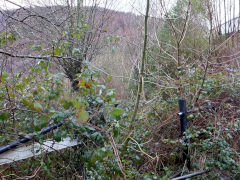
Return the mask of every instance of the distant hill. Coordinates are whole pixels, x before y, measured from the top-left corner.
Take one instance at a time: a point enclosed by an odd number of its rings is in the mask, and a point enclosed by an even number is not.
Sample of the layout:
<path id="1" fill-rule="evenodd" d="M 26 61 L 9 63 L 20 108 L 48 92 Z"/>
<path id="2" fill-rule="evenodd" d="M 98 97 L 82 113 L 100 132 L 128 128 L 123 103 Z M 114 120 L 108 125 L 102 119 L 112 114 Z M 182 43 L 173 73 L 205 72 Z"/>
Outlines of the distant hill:
<path id="1" fill-rule="evenodd" d="M 0 11 L 0 32 L 5 31 L 10 32 L 14 32 L 20 35 L 20 39 L 10 47 L 9 46 L 6 50 L 14 54 L 35 55 L 40 55 L 39 52 L 35 52 L 31 51 L 30 44 L 41 44 L 44 46 L 42 48 L 47 50 L 48 52 L 52 52 L 52 41 L 59 40 L 63 39 L 63 32 L 68 31 L 69 23 L 68 11 L 67 7 L 61 6 L 50 6 L 48 7 L 37 7 L 21 8 L 14 10 Z M 94 22 L 93 24 L 95 29 L 98 30 L 101 37 L 99 40 L 103 42 L 104 37 L 109 36 L 120 36 L 122 40 L 121 43 L 127 42 L 132 42 L 141 37 L 143 30 L 143 17 L 131 13 L 127 13 L 123 12 L 100 8 L 96 8 L 94 15 L 89 14 L 93 11 L 92 7 L 86 7 L 82 9 L 83 13 L 82 14 L 87 17 L 89 21 Z M 16 58 L 12 58 L 8 61 L 7 70 L 11 69 L 15 72 L 20 71 L 24 71 L 28 69 L 28 65 L 37 61 L 28 59 L 29 60 L 20 61 Z M 128 48 L 130 47 L 124 47 L 129 51 L 134 52 Z M 105 50 L 103 50 L 102 54 L 105 54 Z"/>
<path id="2" fill-rule="evenodd" d="M 67 19 L 65 19 L 68 10 L 67 7 L 61 6 L 52 6 L 50 7 L 36 7 L 24 8 L 26 9 L 21 8 L 14 10 L 4 11 L 0 11 L 0 31 L 6 30 L 6 26 L 8 30 L 9 29 L 17 28 L 19 33 L 24 36 L 31 31 L 35 33 L 39 31 L 46 30 L 51 28 L 51 26 L 55 26 L 60 28 L 64 28 Z M 95 13 L 95 20 L 94 20 L 96 24 L 102 23 L 102 17 L 107 19 L 103 19 L 104 25 L 103 29 L 106 29 L 107 34 L 118 35 L 129 39 L 134 38 L 139 35 L 138 30 L 139 22 L 143 21 L 143 17 L 134 14 L 111 10 L 108 9 L 98 8 Z M 88 14 L 92 11 L 92 7 L 85 7 L 83 10 L 83 14 Z"/>

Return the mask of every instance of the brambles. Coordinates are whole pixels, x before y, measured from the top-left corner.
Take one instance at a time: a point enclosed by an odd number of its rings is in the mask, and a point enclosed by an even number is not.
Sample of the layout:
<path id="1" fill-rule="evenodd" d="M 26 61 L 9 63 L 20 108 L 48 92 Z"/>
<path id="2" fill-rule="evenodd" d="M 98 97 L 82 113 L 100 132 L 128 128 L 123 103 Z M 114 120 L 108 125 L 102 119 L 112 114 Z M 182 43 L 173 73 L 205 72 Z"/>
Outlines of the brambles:
<path id="1" fill-rule="evenodd" d="M 79 141 L 79 145 L 59 151 L 55 151 L 0 167 L 0 176 L 11 179 L 18 178 L 49 179 L 147 179 L 171 179 L 180 169 L 183 175 L 202 170 L 210 170 L 209 173 L 201 175 L 197 179 L 218 179 L 228 177 L 239 179 L 240 143 L 239 139 L 240 113 L 239 89 L 240 91 L 238 56 L 238 46 L 225 47 L 228 42 L 220 43 L 215 27 L 216 6 L 212 2 L 196 0 L 179 0 L 176 5 L 169 10 L 162 0 L 156 9 L 161 12 L 154 12 L 155 4 L 151 4 L 150 15 L 161 14 L 162 18 L 149 17 L 145 22 L 149 29 L 145 34 L 145 51 L 141 52 L 142 43 L 141 28 L 134 26 L 127 28 L 126 23 L 130 26 L 132 22 L 143 24 L 143 17 L 131 14 L 131 21 L 122 17 L 117 20 L 122 25 L 116 28 L 100 26 L 99 32 L 94 24 L 103 11 L 96 11 L 91 17 L 91 26 L 87 19 L 89 14 L 85 16 L 83 12 L 79 13 L 74 5 L 47 7 L 48 17 L 43 16 L 34 8 L 23 8 L 18 12 L 25 12 L 18 20 L 18 26 L 14 24 L 1 34 L 0 39 L 1 68 L 0 75 L 0 145 L 4 146 L 13 141 L 32 133 L 36 135 L 28 144 L 41 143 L 51 138 L 55 142 L 60 142 L 65 138 L 71 138 Z M 188 126 L 184 137 L 180 137 L 181 132 L 178 114 L 179 110 L 178 103 L 179 99 L 186 99 L 188 112 Z M 64 124 L 46 135 L 40 134 L 41 130 L 51 125 L 60 123 Z M 97 55 L 99 48 L 95 49 L 98 43 L 104 52 L 93 62 L 86 56 Z M 191 161 L 191 168 L 187 170 L 185 162 L 186 143 L 188 143 L 188 156 Z M 25 29 L 27 25 L 21 23 L 37 23 L 33 32 L 28 31 L 32 26 Z M 10 12 L 8 22 L 16 21 L 16 17 Z M 14 63 L 22 64 L 25 70 L 14 68 Z M 143 63 L 140 69 L 140 59 L 143 55 Z M 239 43 L 232 38 L 228 41 Z M 122 32 L 121 36 L 116 36 L 118 32 Z M 140 88 L 135 88 L 140 81 Z M 35 30 L 44 31 L 37 34 Z M 91 35 L 98 36 L 91 39 Z M 114 30 L 113 35 L 109 29 Z M 9 30 L 13 28 L 18 31 Z"/>

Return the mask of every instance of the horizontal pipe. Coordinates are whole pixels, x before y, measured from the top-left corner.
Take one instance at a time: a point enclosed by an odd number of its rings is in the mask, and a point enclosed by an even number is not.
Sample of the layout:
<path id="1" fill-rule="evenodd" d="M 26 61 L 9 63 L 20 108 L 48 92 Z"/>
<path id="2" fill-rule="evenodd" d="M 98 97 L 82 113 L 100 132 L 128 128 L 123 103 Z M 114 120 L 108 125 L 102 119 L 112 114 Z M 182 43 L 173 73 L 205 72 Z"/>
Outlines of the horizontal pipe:
<path id="1" fill-rule="evenodd" d="M 30 134 L 26 136 L 25 137 L 18 140 L 14 141 L 7 145 L 2 147 L 0 147 L 0 154 L 1 154 L 7 151 L 17 147 L 19 145 L 27 142 L 31 140 L 36 136 L 38 135 L 42 135 L 47 133 L 61 126 L 66 122 L 64 121 L 58 124 L 51 125 L 47 127 L 42 129 L 39 133 L 35 134 Z"/>
<path id="2" fill-rule="evenodd" d="M 205 171 L 201 171 L 186 175 L 179 177 L 171 179 L 174 180 L 182 180 L 196 176 L 201 175 L 205 173 L 208 173 L 210 171 L 208 170 L 203 170 Z"/>

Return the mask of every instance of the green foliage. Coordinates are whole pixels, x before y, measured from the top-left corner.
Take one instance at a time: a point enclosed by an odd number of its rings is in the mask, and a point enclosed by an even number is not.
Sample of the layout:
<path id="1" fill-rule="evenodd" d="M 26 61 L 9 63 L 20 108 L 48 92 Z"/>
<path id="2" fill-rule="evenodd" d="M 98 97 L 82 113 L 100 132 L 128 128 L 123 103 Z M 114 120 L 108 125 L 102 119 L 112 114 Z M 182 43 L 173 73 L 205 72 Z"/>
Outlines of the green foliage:
<path id="1" fill-rule="evenodd" d="M 1 133 L 5 133 L 12 132 L 10 136 L 1 136 L 0 144 L 4 145 L 18 138 L 15 134 L 21 134 L 21 136 L 31 133 L 37 133 L 51 124 L 56 124 L 60 122 L 66 121 L 65 127 L 59 128 L 48 135 L 48 138 L 52 138 L 59 143 L 63 138 L 71 136 L 80 140 L 83 145 L 80 151 L 83 156 L 84 161 L 76 165 L 81 167 L 79 173 L 84 169 L 89 177 L 101 176 L 105 179 L 109 179 L 116 175 L 122 176 L 108 140 L 104 132 L 106 127 L 107 132 L 114 135 L 114 137 L 118 137 L 119 131 L 119 127 L 116 120 L 120 121 L 125 110 L 113 107 L 116 102 L 115 95 L 115 90 L 106 88 L 105 86 L 98 84 L 96 80 L 100 74 L 96 71 L 93 71 L 86 68 L 82 73 L 77 75 L 79 91 L 73 92 L 67 89 L 64 80 L 63 74 L 50 74 L 48 69 L 50 64 L 48 61 L 40 61 L 37 64 L 30 67 L 30 71 L 28 76 L 17 75 L 13 75 L 3 72 L 1 78 L 0 91 L 1 99 L 0 103 L 1 109 L 8 109 L 0 113 Z M 41 165 L 41 167 L 47 174 L 48 178 L 52 179 L 54 173 L 53 166 L 54 160 L 47 161 L 40 158 L 41 160 L 34 163 Z M 36 136 L 36 140 L 41 143 L 46 139 L 46 135 Z M 83 124 L 85 123 L 95 124 L 94 125 L 103 129 L 103 132 L 93 127 Z M 23 169 L 19 169 L 18 174 L 23 175 L 29 173 Z M 13 106 L 10 102 L 19 102 Z M 70 161 L 76 161 L 73 159 L 67 159 Z M 90 157 L 84 159 L 85 155 Z M 29 165 L 25 165 L 27 170 Z M 60 174 L 56 177 L 62 177 Z"/>
<path id="2" fill-rule="evenodd" d="M 41 51 L 42 49 L 42 45 L 33 45 L 31 48 L 32 51 Z"/>
<path id="3" fill-rule="evenodd" d="M 229 140 L 233 138 L 230 132 L 225 128 L 221 128 L 221 122 L 220 124 L 219 122 L 217 127 L 210 124 L 204 129 L 198 130 L 197 131 L 194 127 L 188 130 L 187 135 L 187 136 L 192 138 L 196 141 L 190 144 L 190 152 L 197 151 L 197 156 L 203 154 L 208 154 L 208 157 L 204 163 L 205 163 L 205 169 L 208 169 L 215 170 L 215 168 L 219 169 L 221 171 L 227 171 L 235 175 L 239 175 L 240 170 L 240 166 L 238 162 L 237 162 L 235 158 L 239 158 L 239 154 L 236 153 L 229 143 Z M 207 138 L 202 139 L 198 139 L 199 134 L 206 134 Z M 236 129 L 239 133 L 239 121 L 240 120 L 236 121 Z M 214 133 L 218 133 L 216 134 L 222 138 L 220 138 L 216 137 L 215 138 Z M 199 167 L 195 163 L 194 166 Z M 231 124 L 230 122 L 229 125 Z"/>
<path id="4" fill-rule="evenodd" d="M 91 26 L 86 23 L 84 18 L 79 22 L 72 24 L 68 31 L 64 32 L 60 40 L 52 42 L 52 52 L 46 52 L 44 44 L 28 44 L 31 50 L 46 55 L 62 56 L 67 58 L 59 58 L 58 62 L 63 68 L 67 77 L 76 82 L 76 92 L 69 88 L 69 83 L 62 73 L 51 74 L 49 70 L 52 64 L 47 60 L 41 61 L 29 67 L 29 72 L 14 74 L 3 71 L 0 76 L 0 145 L 4 145 L 30 133 L 36 134 L 48 126 L 65 121 L 63 126 L 50 132 L 47 136 L 43 135 L 36 136 L 35 140 L 41 144 L 48 138 L 60 142 L 63 138 L 70 137 L 79 141 L 79 145 L 58 152 L 54 152 L 15 163 L 5 170 L 0 168 L 2 175 L 8 175 L 15 171 L 17 176 L 26 177 L 37 172 L 38 176 L 47 179 L 82 178 L 89 179 L 122 179 L 125 172 L 127 179 L 170 179 L 181 165 L 181 153 L 186 144 L 179 140 L 179 120 L 176 116 L 179 96 L 176 82 L 179 75 L 181 76 L 181 84 L 184 90 L 183 95 L 190 106 L 202 84 L 203 65 L 208 54 L 208 33 L 206 1 L 192 0 L 192 9 L 187 31 L 180 48 L 181 59 L 184 63 L 177 70 L 176 57 L 176 43 L 182 33 L 174 33 L 169 20 L 181 31 L 183 29 L 186 10 L 188 0 L 180 0 L 169 13 L 170 19 L 164 19 L 161 27 L 157 33 L 161 48 L 154 45 L 149 48 L 147 57 L 145 82 L 157 82 L 144 84 L 145 95 L 147 100 L 143 102 L 133 124 L 135 130 L 130 134 L 131 138 L 125 154 L 121 157 L 121 148 L 126 139 L 123 138 L 130 124 L 129 120 L 132 114 L 133 106 L 133 101 L 117 103 L 115 89 L 108 89 L 105 85 L 99 84 L 100 72 L 89 68 L 90 63 L 84 55 L 84 41 L 89 34 L 94 33 Z M 206 174 L 206 179 L 220 178 L 222 170 L 228 176 L 239 177 L 239 148 L 233 145 L 239 135 L 240 124 L 237 109 L 240 89 L 239 72 L 229 68 L 222 71 L 212 73 L 207 76 L 199 99 L 200 103 L 209 105 L 209 111 L 205 112 L 199 111 L 188 116 L 189 126 L 185 136 L 189 139 L 189 150 L 193 171 L 204 169 L 210 169 L 212 173 Z M 4 48 L 13 44 L 18 37 L 15 33 L 9 33 L 3 32 L 0 36 L 0 49 Z M 104 36 L 103 41 L 104 45 L 111 47 L 110 51 L 116 52 L 116 45 L 121 42 L 121 38 L 117 36 Z M 227 97 L 232 101 L 223 103 L 224 111 L 219 111 L 221 104 L 214 105 L 214 100 L 219 100 L 223 97 Z M 130 83 L 129 89 L 136 93 L 136 83 Z M 138 79 L 139 73 L 136 66 L 132 78 Z M 110 74 L 104 81 L 114 81 Z M 233 118 L 228 117 L 229 113 L 234 113 Z"/>
<path id="5" fill-rule="evenodd" d="M 119 119 L 120 117 L 124 112 L 124 110 L 119 108 L 114 108 L 110 114 L 111 114 L 113 118 L 115 118 Z"/>
<path id="6" fill-rule="evenodd" d="M 89 116 L 89 114 L 84 110 L 82 110 L 76 114 L 77 118 L 79 122 L 86 122 L 88 120 Z"/>
<path id="7" fill-rule="evenodd" d="M 3 31 L 0 35 L 0 49 L 2 49 L 13 44 L 18 38 L 19 40 L 19 36 L 17 32 L 13 31 L 8 33 L 5 31 Z"/>

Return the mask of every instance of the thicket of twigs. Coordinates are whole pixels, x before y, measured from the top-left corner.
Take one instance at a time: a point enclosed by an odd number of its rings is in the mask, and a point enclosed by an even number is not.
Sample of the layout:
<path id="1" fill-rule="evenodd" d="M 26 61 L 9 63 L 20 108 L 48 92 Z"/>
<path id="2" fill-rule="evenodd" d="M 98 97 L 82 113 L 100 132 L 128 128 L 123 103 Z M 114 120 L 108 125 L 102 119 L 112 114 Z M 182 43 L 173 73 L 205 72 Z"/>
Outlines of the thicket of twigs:
<path id="1" fill-rule="evenodd" d="M 0 44 L 0 146 L 5 146 L 15 140 L 34 134 L 34 138 L 26 144 L 41 143 L 50 139 L 60 143 L 66 137 L 79 140 L 79 145 L 59 151 L 55 151 L 1 166 L 0 175 L 1 179 L 171 179 L 178 171 L 179 176 L 203 170 L 208 171 L 196 179 L 240 178 L 240 113 L 239 48 L 239 19 L 235 5 L 236 1 L 180 0 L 168 7 L 167 1 L 157 0 L 146 0 L 146 11 L 141 15 L 122 13 L 107 9 L 114 4 L 106 0 L 105 8 L 98 8 L 95 1 L 86 8 L 80 1 L 68 1 L 64 4 L 41 7 L 25 7 L 15 3 L 17 10 L 1 9 Z M 183 137 L 181 135 L 178 101 L 183 99 L 187 101 L 188 115 L 188 125 Z M 60 123 L 64 125 L 46 134 L 40 134 L 41 130 L 51 125 Z M 190 160 L 190 167 L 186 161 Z"/>

